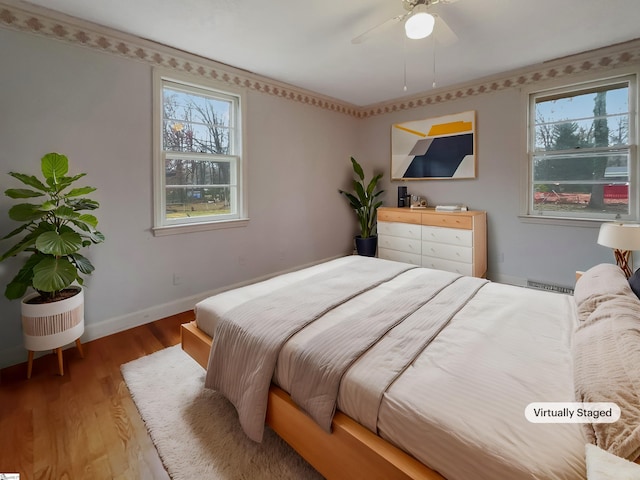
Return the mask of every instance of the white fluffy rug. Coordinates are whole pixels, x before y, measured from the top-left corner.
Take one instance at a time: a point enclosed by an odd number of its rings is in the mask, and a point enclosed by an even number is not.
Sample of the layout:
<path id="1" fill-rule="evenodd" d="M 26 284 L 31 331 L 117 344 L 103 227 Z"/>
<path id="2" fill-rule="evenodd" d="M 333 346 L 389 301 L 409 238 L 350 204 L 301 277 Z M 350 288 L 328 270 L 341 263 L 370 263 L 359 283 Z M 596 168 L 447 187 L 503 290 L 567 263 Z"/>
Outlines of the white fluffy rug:
<path id="1" fill-rule="evenodd" d="M 217 392 L 203 388 L 205 371 L 177 345 L 136 360 L 122 366 L 123 376 L 167 471 L 173 480 L 201 478 L 220 480 L 322 479 L 320 475 L 271 430 L 267 428 L 262 444 L 258 444 L 248 439 L 240 428 L 234 407 Z"/>

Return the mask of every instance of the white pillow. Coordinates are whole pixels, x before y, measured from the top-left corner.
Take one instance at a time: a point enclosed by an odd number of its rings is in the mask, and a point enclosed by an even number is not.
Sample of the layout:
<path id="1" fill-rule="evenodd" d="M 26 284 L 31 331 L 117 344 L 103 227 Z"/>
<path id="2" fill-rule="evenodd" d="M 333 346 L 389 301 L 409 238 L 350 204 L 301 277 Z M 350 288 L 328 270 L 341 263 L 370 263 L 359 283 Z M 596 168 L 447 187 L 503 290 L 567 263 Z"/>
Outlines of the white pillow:
<path id="1" fill-rule="evenodd" d="M 636 480 L 640 479 L 640 465 L 614 455 L 592 444 L 588 443 L 585 448 L 587 475 L 587 480 Z"/>

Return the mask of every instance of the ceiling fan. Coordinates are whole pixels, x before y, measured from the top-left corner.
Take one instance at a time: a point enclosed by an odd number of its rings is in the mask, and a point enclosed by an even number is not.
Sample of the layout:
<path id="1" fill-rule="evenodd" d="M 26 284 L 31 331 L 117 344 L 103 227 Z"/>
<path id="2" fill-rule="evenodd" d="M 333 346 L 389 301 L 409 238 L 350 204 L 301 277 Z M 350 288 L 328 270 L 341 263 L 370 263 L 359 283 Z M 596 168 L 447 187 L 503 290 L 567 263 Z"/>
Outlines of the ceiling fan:
<path id="1" fill-rule="evenodd" d="M 457 41 L 457 36 L 442 18 L 440 14 L 435 11 L 438 5 L 454 3 L 458 0 L 401 0 L 403 7 L 407 12 L 393 17 L 369 29 L 352 39 L 352 44 L 358 44 L 362 43 L 372 36 L 400 22 L 405 21 L 405 32 L 408 38 L 413 39 L 418 39 L 427 37 L 433 33 L 440 45 L 449 45 Z"/>

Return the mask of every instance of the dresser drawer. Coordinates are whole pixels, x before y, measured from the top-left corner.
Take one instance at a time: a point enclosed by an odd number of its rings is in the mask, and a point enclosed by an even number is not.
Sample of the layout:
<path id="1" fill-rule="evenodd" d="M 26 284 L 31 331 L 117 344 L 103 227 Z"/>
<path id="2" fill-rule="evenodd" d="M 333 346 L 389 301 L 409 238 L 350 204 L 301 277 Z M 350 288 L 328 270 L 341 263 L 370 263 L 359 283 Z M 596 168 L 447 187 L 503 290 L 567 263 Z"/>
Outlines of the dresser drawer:
<path id="1" fill-rule="evenodd" d="M 422 264 L 422 259 L 420 254 L 416 254 L 410 253 L 387 249 L 383 247 L 378 247 L 378 257 L 384 259 L 407 263 L 419 266 L 423 265 Z"/>
<path id="2" fill-rule="evenodd" d="M 454 245 L 450 245 L 426 241 L 423 241 L 421 251 L 423 256 L 433 257 L 460 262 L 469 263 L 473 263 L 473 249 L 469 247 Z"/>
<path id="3" fill-rule="evenodd" d="M 458 214 L 448 214 L 434 213 L 432 214 L 424 214 L 422 217 L 422 224 L 425 225 L 463 229 L 467 229 L 471 230 L 473 227 L 473 220 L 471 216 Z"/>
<path id="4" fill-rule="evenodd" d="M 419 239 L 415 239 L 385 235 L 378 235 L 378 244 L 379 248 L 382 248 L 410 253 L 421 254 L 421 242 Z"/>
<path id="5" fill-rule="evenodd" d="M 421 239 L 421 226 L 413 224 L 379 221 L 377 227 L 378 236 L 387 235 L 398 237 L 402 237 L 419 240 Z"/>
<path id="6" fill-rule="evenodd" d="M 421 212 L 416 212 L 409 209 L 382 209 L 382 208 L 377 211 L 377 217 L 378 221 L 415 224 L 420 225 L 422 217 Z"/>
<path id="7" fill-rule="evenodd" d="M 472 247 L 473 245 L 473 234 L 472 230 L 466 230 L 449 228 L 426 226 L 422 226 L 422 235 L 421 237 L 423 241 L 427 241 L 461 246 Z"/>
<path id="8" fill-rule="evenodd" d="M 454 261 L 423 256 L 422 259 L 422 266 L 424 267 L 448 271 L 468 276 L 473 276 L 473 265 L 469 263 L 463 263 Z"/>

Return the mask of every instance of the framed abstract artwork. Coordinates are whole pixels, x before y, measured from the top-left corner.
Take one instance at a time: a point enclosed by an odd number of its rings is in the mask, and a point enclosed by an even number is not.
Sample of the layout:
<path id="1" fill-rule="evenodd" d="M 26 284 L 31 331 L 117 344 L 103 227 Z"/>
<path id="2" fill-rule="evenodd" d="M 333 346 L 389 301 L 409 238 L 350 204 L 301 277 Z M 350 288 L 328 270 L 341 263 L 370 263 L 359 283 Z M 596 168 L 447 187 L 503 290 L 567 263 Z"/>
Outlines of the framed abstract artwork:
<path id="1" fill-rule="evenodd" d="M 467 111 L 461 113 L 395 124 L 391 128 L 391 180 L 456 179 L 476 178 L 476 131 L 475 111 Z"/>

